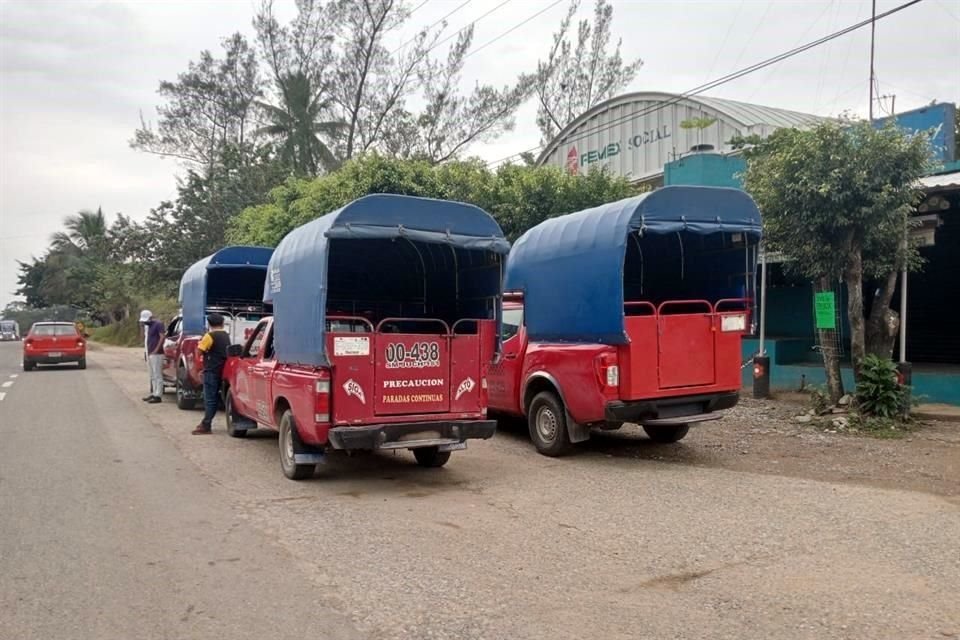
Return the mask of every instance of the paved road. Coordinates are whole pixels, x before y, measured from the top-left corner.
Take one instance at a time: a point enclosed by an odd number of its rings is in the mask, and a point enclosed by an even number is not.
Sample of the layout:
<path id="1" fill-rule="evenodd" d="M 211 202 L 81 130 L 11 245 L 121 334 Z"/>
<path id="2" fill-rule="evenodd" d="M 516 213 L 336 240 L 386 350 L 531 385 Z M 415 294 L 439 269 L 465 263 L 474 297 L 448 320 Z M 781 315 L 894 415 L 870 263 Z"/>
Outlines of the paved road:
<path id="1" fill-rule="evenodd" d="M 292 483 L 280 475 L 275 436 L 229 439 L 218 417 L 213 437 L 189 436 L 199 414 L 138 402 L 146 381 L 135 351 L 111 349 L 91 353 L 89 370 L 20 374 L 0 406 L 0 619 L 12 619 L 12 637 L 118 638 L 123 637 L 284 637 L 296 634 L 320 638 L 349 637 L 351 623 L 369 638 L 531 639 L 749 638 L 960 638 L 960 506 L 933 495 L 656 462 L 657 444 L 640 460 L 592 451 L 559 461 L 538 456 L 523 436 L 508 432 L 458 453 L 444 470 L 420 470 L 406 453 L 335 459 L 312 482 Z M 6 379 L 11 360 L 6 350 L 0 353 L 0 379 Z M 676 446 L 698 447 L 696 435 Z"/>
<path id="2" fill-rule="evenodd" d="M 137 405 L 119 391 L 93 356 L 90 370 L 48 369 L 27 373 L 19 371 L 19 346 L 0 342 L 0 456 L 0 637 L 13 639 L 240 638 L 362 638 L 342 617 L 319 604 L 309 579 L 297 560 L 236 514 L 205 477 L 179 453 L 172 442 L 147 421 Z"/>

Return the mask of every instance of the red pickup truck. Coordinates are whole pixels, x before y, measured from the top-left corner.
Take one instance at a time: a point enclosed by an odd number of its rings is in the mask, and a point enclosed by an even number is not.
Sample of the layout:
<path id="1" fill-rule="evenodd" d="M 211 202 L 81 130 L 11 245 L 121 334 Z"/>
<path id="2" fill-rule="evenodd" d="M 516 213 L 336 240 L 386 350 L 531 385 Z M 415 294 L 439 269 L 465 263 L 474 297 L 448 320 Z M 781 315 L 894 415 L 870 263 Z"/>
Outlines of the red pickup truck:
<path id="1" fill-rule="evenodd" d="M 183 311 L 168 324 L 164 346 L 163 374 L 165 385 L 175 388 L 177 406 L 181 409 L 193 409 L 202 399 L 202 355 L 197 350 L 197 346 L 206 328 L 206 314 L 215 312 L 223 315 L 226 321 L 225 326 L 234 344 L 243 344 L 259 321 L 269 313 L 262 301 L 267 266 L 273 249 L 258 247 L 232 246 L 226 247 L 199 261 L 186 270 L 181 280 L 179 296 Z"/>
<path id="2" fill-rule="evenodd" d="M 496 222 L 485 212 L 471 205 L 379 193 L 368 196 L 291 231 L 277 247 L 270 262 L 264 302 L 274 305 L 274 316 L 261 321 L 243 347 L 232 347 L 225 371 L 224 399 L 228 432 L 237 438 L 258 427 L 279 431 L 281 471 L 290 479 L 309 478 L 328 450 L 411 450 L 420 466 L 439 467 L 446 463 L 452 451 L 466 448 L 467 439 L 492 437 L 497 423 L 486 416 L 486 375 L 497 349 L 497 317 L 502 288 L 502 263 L 509 246 Z"/>
<path id="3" fill-rule="evenodd" d="M 749 330 L 757 243 L 761 232 L 759 212 L 750 197 L 740 190 L 703 187 L 666 187 L 647 194 L 543 222 L 516 241 L 508 260 L 502 328 L 503 356 L 489 374 L 489 410 L 526 418 L 531 438 L 539 452 L 552 457 L 566 452 L 571 444 L 588 439 L 592 428 L 617 429 L 625 422 L 639 423 L 654 442 L 677 442 L 688 433 L 689 425 L 715 419 L 739 400 L 742 336 Z"/>

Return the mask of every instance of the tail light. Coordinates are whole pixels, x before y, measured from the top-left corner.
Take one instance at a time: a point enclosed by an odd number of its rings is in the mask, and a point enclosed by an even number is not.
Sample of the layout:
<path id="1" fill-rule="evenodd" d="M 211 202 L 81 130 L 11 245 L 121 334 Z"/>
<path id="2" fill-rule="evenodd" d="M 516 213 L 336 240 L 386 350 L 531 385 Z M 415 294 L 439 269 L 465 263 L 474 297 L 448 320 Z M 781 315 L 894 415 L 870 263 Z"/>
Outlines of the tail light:
<path id="1" fill-rule="evenodd" d="M 619 387 L 619 368 L 617 362 L 617 357 L 615 353 L 604 353 L 596 357 L 596 368 L 598 381 L 601 386 L 615 388 Z"/>
<path id="2" fill-rule="evenodd" d="M 330 423 L 330 379 L 319 379 L 315 381 L 315 423 Z"/>
<path id="3" fill-rule="evenodd" d="M 26 348 L 32 348 L 33 344 L 33 339 L 31 338 L 27 338 L 24 343 Z"/>
<path id="4" fill-rule="evenodd" d="M 79 339 L 76 342 L 78 348 L 81 348 L 85 346 L 85 344 L 83 340 Z"/>

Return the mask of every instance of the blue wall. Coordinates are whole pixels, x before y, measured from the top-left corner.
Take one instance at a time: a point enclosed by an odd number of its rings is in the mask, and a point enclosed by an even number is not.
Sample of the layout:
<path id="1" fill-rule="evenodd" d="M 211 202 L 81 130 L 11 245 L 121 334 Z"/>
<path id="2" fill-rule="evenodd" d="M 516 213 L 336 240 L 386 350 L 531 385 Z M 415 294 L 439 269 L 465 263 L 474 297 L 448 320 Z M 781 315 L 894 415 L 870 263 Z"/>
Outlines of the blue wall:
<path id="1" fill-rule="evenodd" d="M 775 340 L 767 340 L 765 348 L 771 359 L 771 389 L 785 391 L 797 391 L 804 381 L 807 387 L 814 385 L 823 386 L 826 382 L 825 373 L 821 362 L 781 364 L 780 361 L 791 361 L 792 356 L 789 351 L 803 347 L 795 340 Z M 914 369 L 912 376 L 913 396 L 923 402 L 930 402 L 960 405 L 960 372 L 927 371 Z M 758 351 L 758 340 L 754 338 L 744 338 L 742 345 L 743 362 L 749 359 Z M 749 394 L 753 391 L 753 368 L 749 366 L 742 369 L 742 393 Z M 848 366 L 841 369 L 845 390 L 852 392 L 855 388 L 852 371 Z"/>
<path id="2" fill-rule="evenodd" d="M 742 188 L 742 182 L 738 176 L 746 170 L 746 162 L 742 157 L 710 153 L 696 153 L 668 163 L 664 167 L 664 185 L 694 185 Z"/>
<path id="3" fill-rule="evenodd" d="M 899 113 L 889 117 L 873 120 L 875 126 L 881 127 L 892 119 L 900 127 L 912 132 L 918 132 L 922 131 L 931 133 L 931 145 L 936 159 L 944 163 L 948 163 L 955 160 L 955 113 L 956 107 L 951 103 L 941 103 L 910 111 Z"/>

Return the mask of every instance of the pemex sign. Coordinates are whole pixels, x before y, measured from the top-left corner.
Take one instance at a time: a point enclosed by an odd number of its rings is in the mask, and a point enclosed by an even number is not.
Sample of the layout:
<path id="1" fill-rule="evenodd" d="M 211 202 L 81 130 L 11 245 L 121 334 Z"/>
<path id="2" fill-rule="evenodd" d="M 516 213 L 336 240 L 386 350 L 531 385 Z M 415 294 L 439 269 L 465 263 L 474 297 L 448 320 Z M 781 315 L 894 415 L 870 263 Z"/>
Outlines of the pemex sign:
<path id="1" fill-rule="evenodd" d="M 578 175 L 581 168 L 620 155 L 623 149 L 623 141 L 615 141 L 607 144 L 597 149 L 590 149 L 580 152 L 576 145 L 571 145 L 566 155 L 566 170 L 572 175 Z M 626 139 L 626 146 L 628 150 L 638 149 L 647 145 L 671 137 L 668 126 L 663 125 L 653 129 L 642 131 Z"/>

